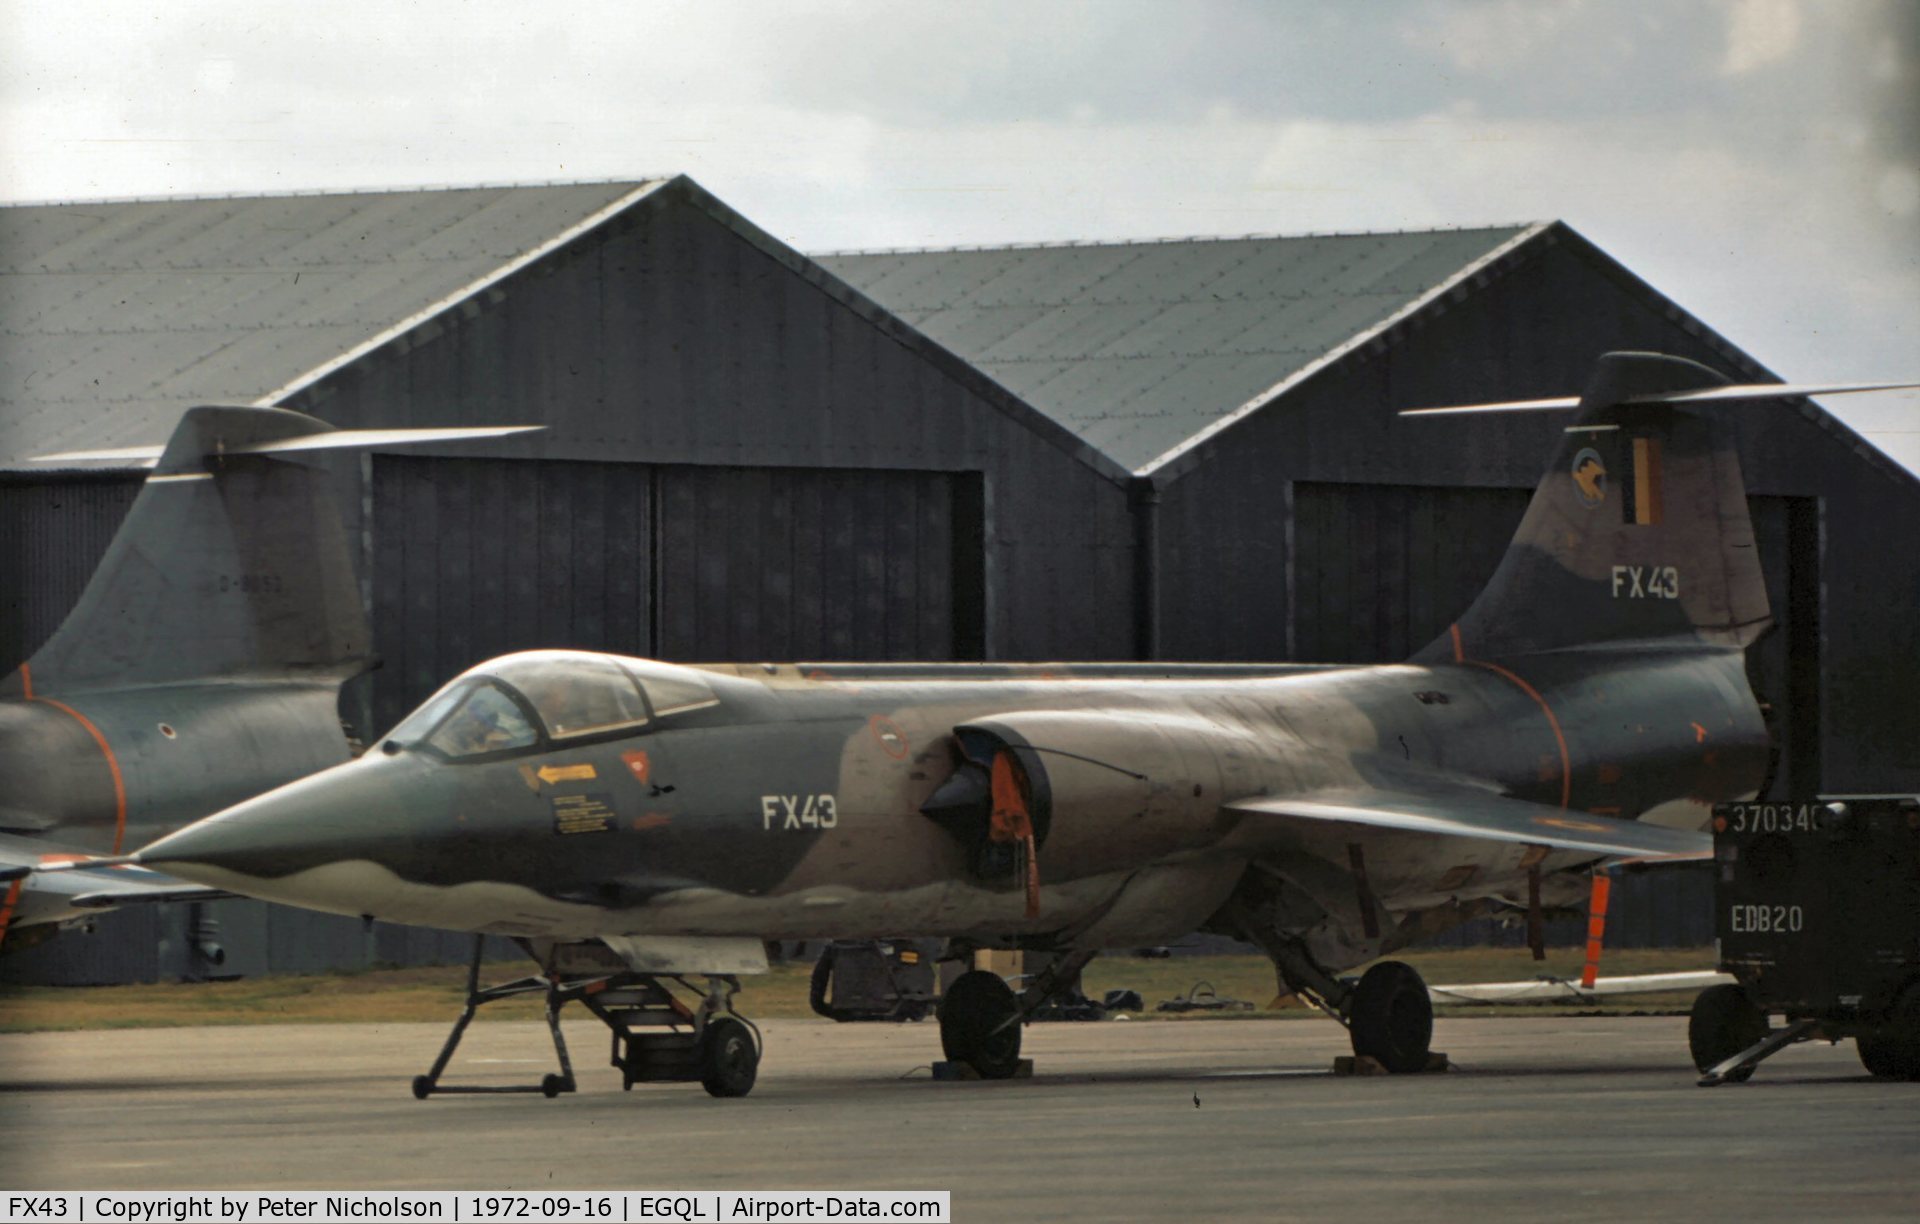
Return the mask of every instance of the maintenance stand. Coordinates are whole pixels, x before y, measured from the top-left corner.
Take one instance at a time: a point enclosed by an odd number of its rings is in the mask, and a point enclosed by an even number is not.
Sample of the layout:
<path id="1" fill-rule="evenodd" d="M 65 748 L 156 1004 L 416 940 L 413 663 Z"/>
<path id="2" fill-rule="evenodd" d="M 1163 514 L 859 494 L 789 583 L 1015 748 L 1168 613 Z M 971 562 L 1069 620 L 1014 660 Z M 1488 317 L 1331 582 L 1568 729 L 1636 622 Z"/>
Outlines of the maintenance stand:
<path id="1" fill-rule="evenodd" d="M 430 1070 L 411 1082 L 415 1099 L 454 1094 L 540 1093 L 550 1099 L 578 1088 L 559 1018 L 566 1003 L 578 1001 L 611 1031 L 611 1065 L 621 1072 L 623 1090 L 637 1083 L 698 1081 L 715 1097 L 741 1097 L 752 1090 L 757 1073 L 761 1045 L 757 1027 L 731 1009 L 739 980 L 729 975 L 708 975 L 704 991 L 679 974 L 637 973 L 599 942 L 560 943 L 541 957 L 527 941 L 515 941 L 542 963 L 543 974 L 492 986 L 479 985 L 486 936 L 476 934 L 469 966 L 466 1004 Z M 447 1085 L 439 1082 L 480 1005 L 535 993 L 545 996 L 545 1018 L 560 1068 L 532 1085 Z M 697 1002 L 690 1006 L 679 994 L 691 995 Z"/>

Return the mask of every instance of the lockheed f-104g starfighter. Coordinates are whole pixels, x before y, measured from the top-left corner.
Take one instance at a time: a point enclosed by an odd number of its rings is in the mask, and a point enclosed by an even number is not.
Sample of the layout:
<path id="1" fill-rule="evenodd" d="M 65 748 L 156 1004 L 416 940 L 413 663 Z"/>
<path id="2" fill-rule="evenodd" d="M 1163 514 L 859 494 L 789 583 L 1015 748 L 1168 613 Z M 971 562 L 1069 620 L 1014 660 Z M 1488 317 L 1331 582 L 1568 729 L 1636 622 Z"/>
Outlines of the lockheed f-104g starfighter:
<path id="1" fill-rule="evenodd" d="M 1705 856 L 1709 804 L 1755 794 L 1768 772 L 1769 735 L 1744 671 L 1744 651 L 1771 623 L 1737 458 L 1716 403 L 1856 388 L 1738 387 L 1694 362 L 1652 354 L 1609 354 L 1580 397 L 1474 407 L 1475 412 L 1577 410 L 1492 581 L 1441 637 L 1404 664 L 1381 666 L 990 665 L 677 665 L 608 655 L 548 650 L 493 659 L 450 682 L 361 759 L 254 799 L 146 847 L 138 861 L 231 891 L 351 915 L 519 937 L 549 971 L 550 1006 L 577 997 L 608 1019 L 626 1079 L 701 1078 L 719 1096 L 751 1088 L 758 1043 L 731 1005 L 730 975 L 765 967 L 761 940 L 942 935 L 958 950 L 1007 945 L 1055 953 L 1055 967 L 1019 993 L 984 970 L 959 976 L 940 1004 L 945 1053 L 990 1078 L 1016 1071 L 1022 1018 L 1099 949 L 1166 942 L 1198 929 L 1228 933 L 1263 948 L 1284 983 L 1348 1025 L 1354 1050 L 1399 1073 L 1427 1066 L 1433 1016 L 1425 985 L 1407 964 L 1383 960 L 1353 983 L 1340 974 L 1489 909 L 1564 904 L 1582 895 L 1592 865 L 1624 857 Z M 567 975 L 583 948 L 602 956 L 599 984 L 624 989 L 617 1007 Z M 645 992 L 698 973 L 714 979 L 697 1011 Z M 639 1029 L 658 1020 L 685 1030 L 681 1046 L 647 1045 Z M 433 1091 L 452 1045 L 415 1091 Z M 572 1088 L 566 1063 L 547 1091 Z"/>

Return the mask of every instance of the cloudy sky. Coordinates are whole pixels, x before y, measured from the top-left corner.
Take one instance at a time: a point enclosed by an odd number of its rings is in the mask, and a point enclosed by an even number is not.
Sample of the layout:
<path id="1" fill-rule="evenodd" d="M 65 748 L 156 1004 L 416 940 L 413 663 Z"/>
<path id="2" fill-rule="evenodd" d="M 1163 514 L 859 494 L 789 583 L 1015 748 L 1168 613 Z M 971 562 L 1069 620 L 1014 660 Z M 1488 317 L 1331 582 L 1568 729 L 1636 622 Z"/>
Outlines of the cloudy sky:
<path id="1" fill-rule="evenodd" d="M 1920 378 L 1920 5 L 1907 0 L 1383 0 L 1357 5 L 1236 0 L 1016 2 L 479 2 L 191 0 L 0 0 L 0 199 L 32 200 L 618 177 L 685 171 L 761 225 L 803 249 L 1398 228 L 1562 218 L 1790 380 Z M 1920 394 L 1828 401 L 1888 451 L 1920 467 Z"/>

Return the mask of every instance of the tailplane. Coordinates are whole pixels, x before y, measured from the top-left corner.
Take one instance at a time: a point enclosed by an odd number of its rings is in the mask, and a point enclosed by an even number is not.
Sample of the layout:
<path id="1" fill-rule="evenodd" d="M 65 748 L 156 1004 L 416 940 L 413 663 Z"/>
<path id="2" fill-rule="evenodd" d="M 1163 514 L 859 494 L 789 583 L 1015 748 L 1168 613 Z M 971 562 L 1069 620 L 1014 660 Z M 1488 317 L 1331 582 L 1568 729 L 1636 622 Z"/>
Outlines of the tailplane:
<path id="1" fill-rule="evenodd" d="M 1530 411 L 1578 408 L 1507 552 L 1486 588 L 1444 636 L 1415 656 L 1418 661 L 1506 657 L 1616 643 L 1693 644 L 1737 648 L 1753 642 L 1772 622 L 1734 441 L 1714 401 L 1768 398 L 1880 387 L 1731 386 L 1721 374 L 1689 360 L 1654 353 L 1611 353 L 1602 357 L 1581 397 L 1407 413 Z"/>
<path id="2" fill-rule="evenodd" d="M 47 460 L 114 459 L 152 465 L 153 471 L 71 614 L 26 664 L 0 684 L 0 693 L 15 695 L 213 680 L 343 680 L 370 665 L 370 637 L 345 535 L 327 476 L 304 452 L 348 447 L 496 436 L 514 429 L 340 430 L 299 412 L 257 407 L 196 407 L 186 412 L 165 448 L 65 453 Z"/>

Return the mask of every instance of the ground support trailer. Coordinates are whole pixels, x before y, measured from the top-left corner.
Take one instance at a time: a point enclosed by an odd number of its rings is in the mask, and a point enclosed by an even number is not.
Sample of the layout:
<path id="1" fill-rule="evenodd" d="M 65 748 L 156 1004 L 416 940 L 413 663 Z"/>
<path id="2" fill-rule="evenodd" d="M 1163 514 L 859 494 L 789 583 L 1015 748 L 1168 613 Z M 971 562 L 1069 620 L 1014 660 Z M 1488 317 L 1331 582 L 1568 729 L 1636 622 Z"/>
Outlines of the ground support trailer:
<path id="1" fill-rule="evenodd" d="M 1714 807 L 1716 939 L 1719 967 L 1739 983 L 1708 988 L 1696 999 L 1689 1021 L 1689 1044 L 1703 1086 L 1745 1081 L 1762 1060 L 1798 1041 L 1854 1039 L 1866 1070 L 1883 1079 L 1920 1080 L 1920 796 L 1834 795 L 1808 801 L 1726 803 Z M 1783 1027 L 1771 1026 L 1772 1014 L 1784 1016 Z"/>

